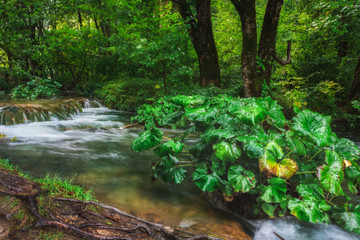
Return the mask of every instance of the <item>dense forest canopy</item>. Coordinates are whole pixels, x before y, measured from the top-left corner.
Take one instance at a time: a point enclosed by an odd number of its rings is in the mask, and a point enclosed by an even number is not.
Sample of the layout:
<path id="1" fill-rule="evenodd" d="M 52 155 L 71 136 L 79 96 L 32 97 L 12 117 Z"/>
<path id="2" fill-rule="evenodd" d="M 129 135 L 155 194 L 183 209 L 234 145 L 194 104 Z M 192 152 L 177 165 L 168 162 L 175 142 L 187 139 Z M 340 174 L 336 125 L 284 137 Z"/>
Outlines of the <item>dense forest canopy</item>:
<path id="1" fill-rule="evenodd" d="M 200 1 L 178 0 L 171 1 L 157 0 L 144 1 L 50 0 L 33 1 L 23 0 L 3 0 L 0 9 L 0 83 L 2 89 L 10 89 L 22 84 L 50 79 L 61 84 L 61 93 L 106 96 L 109 102 L 128 91 L 141 84 L 146 98 L 181 92 L 190 93 L 195 85 L 222 87 L 205 92 L 227 92 L 232 95 L 245 96 L 258 96 L 266 94 L 281 98 L 290 106 L 294 103 L 310 105 L 321 112 L 322 105 L 337 104 L 339 99 L 347 101 L 358 97 L 359 79 L 355 74 L 359 60 L 360 44 L 358 40 L 360 29 L 359 19 L 360 13 L 359 3 L 355 0 L 321 1 L 271 0 L 267 1 L 227 0 Z M 132 102 L 142 101 L 133 95 Z"/>

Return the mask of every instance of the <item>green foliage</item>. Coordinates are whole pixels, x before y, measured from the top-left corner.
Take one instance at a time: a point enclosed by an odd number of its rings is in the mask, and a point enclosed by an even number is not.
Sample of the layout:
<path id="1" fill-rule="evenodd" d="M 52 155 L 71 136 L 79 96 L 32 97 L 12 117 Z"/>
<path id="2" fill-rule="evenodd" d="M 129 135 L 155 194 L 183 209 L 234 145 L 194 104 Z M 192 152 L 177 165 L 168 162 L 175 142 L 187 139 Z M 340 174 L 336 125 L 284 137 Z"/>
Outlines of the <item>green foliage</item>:
<path id="1" fill-rule="evenodd" d="M 154 127 L 149 130 L 147 130 L 139 134 L 139 135 L 133 142 L 131 148 L 134 151 L 139 152 L 145 150 L 147 150 L 153 147 L 158 145 L 161 141 L 163 134 L 158 128 L 157 128 Z"/>
<path id="2" fill-rule="evenodd" d="M 142 78 L 132 78 L 124 76 L 117 80 L 110 82 L 106 84 L 100 89 L 95 91 L 96 97 L 103 99 L 104 104 L 108 107 L 114 109 L 131 111 L 135 111 L 137 107 L 147 102 L 147 99 L 153 98 L 157 98 L 161 91 L 160 86 L 158 82 L 150 79 Z"/>
<path id="3" fill-rule="evenodd" d="M 39 98 L 48 98 L 56 96 L 59 94 L 59 90 L 61 86 L 58 82 L 48 79 L 35 78 L 35 79 L 30 81 L 25 84 L 27 85 L 19 85 L 11 90 L 11 97 L 14 98 L 25 98 L 33 100 Z"/>
<path id="4" fill-rule="evenodd" d="M 254 208 L 271 217 L 291 214 L 302 220 L 313 222 L 329 222 L 335 210 L 343 213 L 351 196 L 344 188 L 345 178 L 352 193 L 357 195 L 360 182 L 360 168 L 358 164 L 360 149 L 350 140 L 337 137 L 330 127 L 331 118 L 309 110 L 300 110 L 290 121 L 285 118 L 280 105 L 270 97 L 241 99 L 220 95 L 216 97 L 188 96 L 179 96 L 162 98 L 150 105 L 144 105 L 138 109 L 138 114 L 133 120 L 145 124 L 147 130 L 136 138 L 133 143 L 137 150 L 146 149 L 160 145 L 153 150 L 159 159 L 153 166 L 154 176 L 167 182 L 180 183 L 188 176 L 204 192 L 222 191 L 226 196 L 244 197 L 255 194 L 257 201 L 252 203 Z M 160 144 L 158 127 L 167 126 L 186 129 L 173 139 Z M 332 202 L 333 198 L 345 196 L 343 202 Z M 337 215 L 340 220 L 350 215 Z M 192 141 L 186 141 L 190 134 L 196 132 L 191 137 Z M 353 231 L 360 230 L 355 227 Z"/>

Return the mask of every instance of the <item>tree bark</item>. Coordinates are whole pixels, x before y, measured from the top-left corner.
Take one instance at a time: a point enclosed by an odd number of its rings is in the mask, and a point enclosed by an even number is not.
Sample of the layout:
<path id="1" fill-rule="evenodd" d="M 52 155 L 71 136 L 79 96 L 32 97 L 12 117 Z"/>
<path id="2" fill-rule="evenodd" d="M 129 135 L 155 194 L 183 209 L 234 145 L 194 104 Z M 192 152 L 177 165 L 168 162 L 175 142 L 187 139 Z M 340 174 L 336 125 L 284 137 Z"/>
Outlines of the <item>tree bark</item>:
<path id="1" fill-rule="evenodd" d="M 257 67 L 256 61 L 257 53 L 257 38 L 256 15 L 255 0 L 231 0 L 239 14 L 241 20 L 242 26 L 242 36 L 243 38 L 241 60 L 242 58 L 242 78 L 244 86 L 244 93 L 245 97 L 259 97 L 261 94 L 261 82 L 257 81 L 256 75 Z"/>
<path id="2" fill-rule="evenodd" d="M 197 54 L 199 64 L 200 72 L 200 85 L 205 86 L 211 84 L 213 84 L 218 87 L 220 86 L 220 67 L 218 59 L 218 55 L 213 34 L 211 18 L 211 13 L 210 9 L 211 5 L 211 0 L 196 0 L 196 18 L 191 10 L 189 3 L 185 0 L 177 0 L 179 1 L 171 0 L 179 6 L 180 13 L 186 24 L 190 26 L 188 32 L 192 42 L 194 48 Z"/>
<path id="3" fill-rule="evenodd" d="M 267 5 L 263 23 L 262 28 L 259 45 L 258 55 L 263 66 L 258 67 L 259 74 L 258 75 L 258 79 L 261 83 L 265 80 L 269 87 L 271 78 L 273 61 L 273 57 L 276 53 L 276 39 L 277 31 L 280 15 L 284 0 L 269 0 Z"/>
<path id="4" fill-rule="evenodd" d="M 353 99 L 360 96 L 360 56 L 355 70 L 355 74 L 351 89 L 349 95 L 350 99 Z"/>
<path id="5" fill-rule="evenodd" d="M 82 17 L 80 9 L 77 9 L 78 16 L 78 20 L 80 28 L 84 27 L 83 26 L 82 19 Z"/>

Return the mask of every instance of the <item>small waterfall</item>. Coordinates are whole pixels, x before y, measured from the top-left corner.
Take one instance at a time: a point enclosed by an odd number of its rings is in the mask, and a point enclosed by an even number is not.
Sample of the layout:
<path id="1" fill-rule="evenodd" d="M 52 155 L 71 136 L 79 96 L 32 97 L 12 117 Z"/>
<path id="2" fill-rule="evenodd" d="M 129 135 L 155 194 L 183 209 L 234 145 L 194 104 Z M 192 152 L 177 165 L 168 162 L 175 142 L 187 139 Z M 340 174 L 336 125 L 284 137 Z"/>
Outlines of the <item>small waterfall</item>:
<path id="1" fill-rule="evenodd" d="M 11 125 L 28 123 L 32 122 L 36 122 L 56 120 L 67 120 L 72 119 L 72 115 L 75 115 L 81 113 L 83 108 L 101 108 L 102 106 L 97 100 L 81 99 L 58 99 L 54 100 L 46 100 L 36 101 L 36 104 L 30 103 L 0 103 L 0 125 Z"/>

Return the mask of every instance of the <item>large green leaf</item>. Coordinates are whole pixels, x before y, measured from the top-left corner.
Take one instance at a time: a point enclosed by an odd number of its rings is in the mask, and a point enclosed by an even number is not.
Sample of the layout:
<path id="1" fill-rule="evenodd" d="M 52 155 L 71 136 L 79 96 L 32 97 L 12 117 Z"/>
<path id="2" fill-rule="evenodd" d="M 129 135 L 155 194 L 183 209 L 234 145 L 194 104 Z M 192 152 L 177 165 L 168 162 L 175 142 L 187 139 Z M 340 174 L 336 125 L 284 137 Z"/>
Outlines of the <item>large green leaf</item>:
<path id="1" fill-rule="evenodd" d="M 293 160 L 288 158 L 284 159 L 279 162 L 276 161 L 284 156 L 283 155 L 282 149 L 275 141 L 271 141 L 266 147 L 265 153 L 263 155 L 259 160 L 259 167 L 261 172 L 262 172 L 269 177 L 271 176 L 275 176 L 280 177 L 285 179 L 289 179 L 295 174 L 298 169 L 296 162 Z"/>
<path id="2" fill-rule="evenodd" d="M 217 114 L 217 112 L 216 108 L 210 108 L 206 106 L 199 106 L 201 107 L 193 108 L 186 108 L 185 111 L 185 116 L 191 121 L 197 121 L 206 122 L 213 121 L 215 118 Z"/>
<path id="3" fill-rule="evenodd" d="M 223 141 L 219 143 L 218 143 L 213 146 L 213 148 L 215 152 L 215 156 L 219 159 L 226 162 L 233 162 L 237 160 L 241 155 L 241 149 L 234 143 L 230 143 Z"/>
<path id="4" fill-rule="evenodd" d="M 255 104 L 249 104 L 244 106 L 243 106 L 234 114 L 239 121 L 244 124 L 253 125 L 255 125 L 259 123 L 265 119 L 266 115 L 262 108 L 259 106 Z"/>
<path id="5" fill-rule="evenodd" d="M 324 192 L 323 194 L 323 189 L 317 184 L 299 184 L 296 188 L 297 191 L 300 195 L 302 197 L 305 199 L 314 200 L 321 200 L 325 199 Z"/>
<path id="6" fill-rule="evenodd" d="M 228 164 L 225 162 L 220 160 L 213 154 L 211 157 L 211 170 L 215 172 L 218 176 L 222 176 L 226 174 L 227 170 L 226 165 Z"/>
<path id="7" fill-rule="evenodd" d="M 292 132 L 289 131 L 287 134 L 286 138 L 288 146 L 292 151 L 293 149 L 293 153 L 305 156 L 307 153 L 306 148 L 303 142 L 299 139 L 293 136 Z"/>
<path id="8" fill-rule="evenodd" d="M 221 188 L 223 185 L 222 181 L 218 175 L 214 172 L 210 174 L 205 164 L 199 164 L 201 165 L 197 165 L 197 167 L 193 174 L 193 180 L 196 186 L 197 186 L 203 191 L 212 192 Z"/>
<path id="9" fill-rule="evenodd" d="M 142 151 L 147 150 L 157 145 L 161 142 L 163 134 L 161 130 L 157 128 L 154 127 L 149 130 L 147 130 L 141 133 L 133 140 L 131 148 L 133 151 L 138 152 Z"/>
<path id="10" fill-rule="evenodd" d="M 264 201 L 270 203 L 279 203 L 283 201 L 285 197 L 286 191 L 287 191 L 286 180 L 282 178 L 273 178 L 268 180 L 269 184 L 270 185 L 266 186 L 260 198 Z"/>
<path id="11" fill-rule="evenodd" d="M 221 141 L 223 139 L 231 139 L 235 137 L 236 135 L 232 130 L 222 129 L 211 129 L 204 133 L 201 137 L 202 140 L 207 143 L 214 144 Z"/>
<path id="12" fill-rule="evenodd" d="M 163 158 L 160 161 L 154 168 L 154 176 L 161 179 L 165 182 L 170 183 L 180 183 L 185 179 L 186 175 L 186 171 L 184 168 L 178 167 L 175 165 L 178 161 L 175 157 L 170 155 Z"/>
<path id="13" fill-rule="evenodd" d="M 260 158 L 264 153 L 264 148 L 257 140 L 253 140 L 253 141 L 245 143 L 244 144 L 243 149 L 246 153 L 246 155 L 250 158 Z"/>
<path id="14" fill-rule="evenodd" d="M 290 213 L 299 219 L 303 221 L 313 222 L 314 223 L 329 222 L 329 218 L 327 214 L 323 212 L 323 210 L 319 208 L 319 206 L 317 202 L 310 200 L 305 200 L 293 199 L 288 202 L 288 208 L 290 209 Z"/>
<path id="15" fill-rule="evenodd" d="M 277 210 L 278 204 L 273 204 L 275 205 L 268 203 L 262 203 L 261 208 L 262 206 L 262 209 L 267 215 L 271 217 L 275 217 L 275 213 L 274 215 L 276 208 Z"/>
<path id="16" fill-rule="evenodd" d="M 348 139 L 344 138 L 340 138 L 334 143 L 332 147 L 336 153 L 337 152 L 340 155 L 344 157 L 348 160 L 356 160 L 360 158 L 360 150 L 358 146 L 355 143 Z"/>
<path id="17" fill-rule="evenodd" d="M 344 193 L 341 184 L 344 178 L 343 165 L 343 164 L 344 163 L 335 161 L 336 162 L 333 162 L 331 166 L 325 165 L 322 166 L 318 168 L 318 179 L 319 177 L 321 187 L 326 191 L 336 195 L 343 195 Z"/>
<path id="18" fill-rule="evenodd" d="M 343 160 L 336 152 L 328 149 L 326 150 L 325 151 L 325 160 L 327 164 L 331 166 L 334 163 L 342 164 Z"/>
<path id="19" fill-rule="evenodd" d="M 160 145 L 156 148 L 155 147 L 154 151 L 157 156 L 161 158 L 169 154 L 171 154 L 173 155 L 182 151 L 183 147 L 184 146 L 182 142 L 178 141 L 171 140 L 167 142 Z"/>
<path id="20" fill-rule="evenodd" d="M 287 121 L 281 109 L 283 108 L 281 106 L 276 103 L 278 102 L 274 100 L 270 97 L 265 97 L 267 98 L 258 98 L 256 101 L 258 106 L 260 106 L 263 108 L 267 115 L 268 115 L 272 118 L 269 119 L 272 124 L 279 127 L 284 127 L 285 123 L 287 123 Z"/>
<path id="21" fill-rule="evenodd" d="M 335 213 L 332 215 L 332 219 L 339 225 L 346 229 L 346 230 L 354 232 L 360 234 L 360 205 L 357 205 L 354 210 L 353 212 L 349 212 Z"/>
<path id="22" fill-rule="evenodd" d="M 192 96 L 178 95 L 177 96 L 171 97 L 169 100 L 174 103 L 182 106 L 185 107 L 189 105 L 198 105 L 203 104 L 205 100 L 204 96 L 196 95 Z"/>
<path id="23" fill-rule="evenodd" d="M 238 165 L 237 166 L 233 166 L 229 168 L 228 173 L 228 181 L 230 185 L 234 188 L 235 192 L 246 192 L 250 191 L 250 189 L 255 187 L 256 185 L 256 181 L 254 173 L 250 171 L 246 170 L 242 167 L 242 166 Z"/>
<path id="24" fill-rule="evenodd" d="M 302 136 L 308 137 L 318 145 L 318 146 L 322 147 L 329 146 L 331 142 L 331 133 L 332 133 L 330 125 L 331 117 L 322 115 L 318 113 L 307 110 L 302 110 L 298 115 L 293 118 L 293 127 L 294 131 L 298 132 Z"/>
<path id="25" fill-rule="evenodd" d="M 268 139 L 268 137 L 266 133 L 262 131 L 257 131 L 253 134 L 242 134 L 236 137 L 236 140 L 243 143 L 243 149 L 246 154 L 249 158 L 260 158 L 264 153 L 264 146 L 260 143 L 262 142 L 266 143 Z"/>

